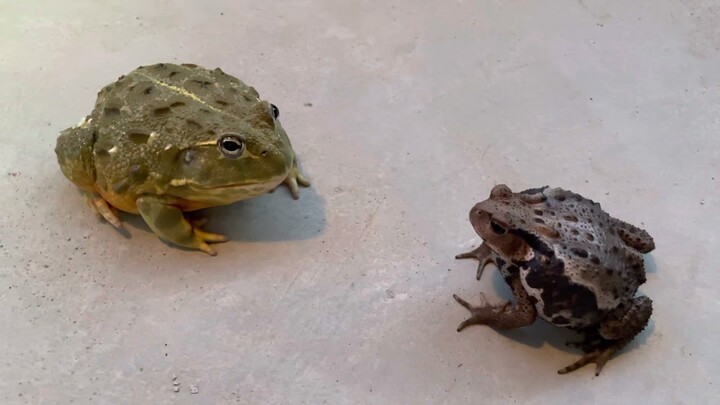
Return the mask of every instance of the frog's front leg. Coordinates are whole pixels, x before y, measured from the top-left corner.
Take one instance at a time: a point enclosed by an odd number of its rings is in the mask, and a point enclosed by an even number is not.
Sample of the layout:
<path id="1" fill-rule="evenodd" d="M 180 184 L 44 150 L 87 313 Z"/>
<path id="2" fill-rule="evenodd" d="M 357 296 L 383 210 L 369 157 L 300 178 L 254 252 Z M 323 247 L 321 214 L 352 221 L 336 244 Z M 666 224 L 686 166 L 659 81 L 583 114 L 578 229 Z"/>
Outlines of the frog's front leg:
<path id="1" fill-rule="evenodd" d="M 301 173 L 297 163 L 297 158 L 293 156 L 293 164 L 286 178 L 283 182 L 285 184 L 289 187 L 292 195 L 295 200 L 299 198 L 299 186 L 305 187 L 309 187 L 310 183 Z"/>
<path id="2" fill-rule="evenodd" d="M 208 243 L 224 242 L 229 240 L 226 236 L 202 231 L 197 226 L 193 226 L 185 217 L 182 211 L 173 203 L 177 202 L 172 198 L 150 195 L 145 195 L 137 198 L 137 206 L 140 213 L 144 220 L 157 236 L 165 240 L 184 247 L 201 250 L 206 253 L 215 256 L 216 252 Z"/>
<path id="3" fill-rule="evenodd" d="M 469 252 L 456 255 L 455 258 L 458 259 L 474 258 L 479 260 L 479 262 L 476 275 L 476 279 L 479 281 L 486 265 L 492 263 L 499 267 L 498 261 L 496 256 L 489 246 L 484 242 L 478 247 L 474 250 Z"/>

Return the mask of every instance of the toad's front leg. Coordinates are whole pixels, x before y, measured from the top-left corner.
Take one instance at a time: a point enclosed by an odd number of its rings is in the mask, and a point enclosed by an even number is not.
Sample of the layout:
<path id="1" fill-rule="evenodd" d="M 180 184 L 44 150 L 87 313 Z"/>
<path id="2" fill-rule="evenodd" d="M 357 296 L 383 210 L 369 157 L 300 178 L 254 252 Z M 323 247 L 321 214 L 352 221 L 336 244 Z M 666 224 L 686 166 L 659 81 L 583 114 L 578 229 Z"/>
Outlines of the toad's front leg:
<path id="1" fill-rule="evenodd" d="M 458 259 L 474 258 L 479 260 L 476 277 L 477 280 L 480 280 L 484 269 L 486 265 L 492 263 L 499 267 L 501 267 L 498 262 L 498 258 L 487 244 L 484 241 L 479 247 L 474 250 L 469 252 L 456 255 L 455 258 Z"/>
<path id="2" fill-rule="evenodd" d="M 515 306 L 509 303 L 505 303 L 498 305 L 488 305 L 483 302 L 478 306 L 473 306 L 458 296 L 453 294 L 454 299 L 471 312 L 471 317 L 462 322 L 458 328 L 458 332 L 462 330 L 467 326 L 476 324 L 485 325 L 498 329 L 511 329 L 529 325 L 533 323 L 537 316 L 536 310 L 529 296 L 522 286 L 521 281 L 519 277 L 515 277 L 509 282 L 516 300 Z"/>
<path id="3" fill-rule="evenodd" d="M 191 224 L 185 217 L 182 211 L 173 203 L 177 202 L 172 198 L 150 195 L 146 195 L 138 198 L 137 203 L 138 210 L 145 221 L 155 234 L 165 240 L 184 247 L 201 250 L 206 253 L 214 256 L 217 252 L 207 243 L 213 243 L 224 242 L 230 239 L 226 236 L 202 231 L 198 225 Z"/>

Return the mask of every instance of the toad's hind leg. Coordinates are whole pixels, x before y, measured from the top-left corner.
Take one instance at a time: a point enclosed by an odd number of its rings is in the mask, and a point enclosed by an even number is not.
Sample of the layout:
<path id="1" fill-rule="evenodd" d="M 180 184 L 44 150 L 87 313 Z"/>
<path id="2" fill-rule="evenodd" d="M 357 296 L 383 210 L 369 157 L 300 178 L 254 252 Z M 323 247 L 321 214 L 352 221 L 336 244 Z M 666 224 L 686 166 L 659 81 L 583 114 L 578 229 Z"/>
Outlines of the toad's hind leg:
<path id="1" fill-rule="evenodd" d="M 462 322 L 457 329 L 458 333 L 466 327 L 474 324 L 487 325 L 496 329 L 511 329 L 529 325 L 533 323 L 537 316 L 536 310 L 529 296 L 522 286 L 520 277 L 514 277 L 509 282 L 516 300 L 516 304 L 505 303 L 498 305 L 488 305 L 483 302 L 477 306 L 472 305 L 456 295 L 453 295 L 454 299 L 471 312 L 471 317 Z"/>
<path id="2" fill-rule="evenodd" d="M 633 225 L 620 220 L 619 219 L 611 218 L 611 223 L 615 226 L 618 235 L 623 241 L 627 245 L 641 253 L 649 253 L 656 247 L 653 239 L 648 232 Z"/>
<path id="3" fill-rule="evenodd" d="M 199 226 L 191 224 L 184 216 L 182 211 L 177 206 L 173 205 L 174 201 L 158 196 L 149 196 L 142 196 L 137 199 L 137 206 L 139 211 L 143 218 L 156 235 L 165 240 L 184 247 L 200 250 L 210 255 L 214 256 L 217 252 L 207 243 L 213 243 L 224 242 L 229 240 L 226 236 L 207 232 L 200 230 Z"/>
<path id="4" fill-rule="evenodd" d="M 93 191 L 82 190 L 83 195 L 85 198 L 87 203 L 101 216 L 116 228 L 119 229 L 123 229 L 123 225 L 119 217 L 118 211 L 101 196 Z"/>
<path id="5" fill-rule="evenodd" d="M 558 371 L 559 374 L 565 374 L 576 370 L 588 364 L 592 363 L 596 364 L 595 375 L 599 375 L 607 361 L 627 344 L 638 334 L 644 329 L 647 324 L 652 313 L 652 301 L 647 297 L 638 297 L 633 300 L 629 308 L 623 312 L 612 315 L 606 320 L 602 322 L 599 328 L 599 334 L 605 340 L 595 345 L 591 349 L 587 354 L 573 364 Z"/>

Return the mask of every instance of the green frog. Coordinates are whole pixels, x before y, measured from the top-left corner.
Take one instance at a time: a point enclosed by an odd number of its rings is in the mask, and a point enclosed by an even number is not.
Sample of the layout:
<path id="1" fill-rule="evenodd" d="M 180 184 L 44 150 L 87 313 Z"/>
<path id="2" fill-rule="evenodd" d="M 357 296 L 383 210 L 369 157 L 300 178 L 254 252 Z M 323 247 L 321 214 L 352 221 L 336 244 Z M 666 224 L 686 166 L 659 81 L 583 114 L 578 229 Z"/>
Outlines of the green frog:
<path id="1" fill-rule="evenodd" d="M 201 224 L 186 217 L 185 212 L 228 204 L 266 193 L 285 183 L 296 200 L 299 196 L 298 186 L 308 187 L 310 183 L 302 175 L 289 139 L 278 119 L 280 112 L 275 105 L 260 99 L 256 90 L 218 68 L 211 70 L 192 64 L 160 63 L 137 68 L 100 91 L 93 111 L 78 124 L 61 132 L 55 150 L 63 174 L 81 190 L 92 207 L 113 226 L 122 228 L 117 210 L 141 215 L 152 231 L 162 239 L 187 248 L 197 249 L 214 256 L 216 252 L 210 244 L 229 240 L 226 236 L 201 230 Z"/>

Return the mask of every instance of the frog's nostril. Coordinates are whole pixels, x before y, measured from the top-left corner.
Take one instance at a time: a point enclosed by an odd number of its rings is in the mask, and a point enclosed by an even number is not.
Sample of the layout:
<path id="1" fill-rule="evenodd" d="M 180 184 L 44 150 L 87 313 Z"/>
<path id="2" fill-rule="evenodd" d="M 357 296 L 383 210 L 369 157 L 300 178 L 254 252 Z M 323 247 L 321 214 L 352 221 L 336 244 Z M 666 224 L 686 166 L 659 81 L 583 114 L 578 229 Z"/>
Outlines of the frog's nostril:
<path id="1" fill-rule="evenodd" d="M 267 150 L 263 150 L 261 153 L 262 156 L 267 156 L 268 152 Z"/>

